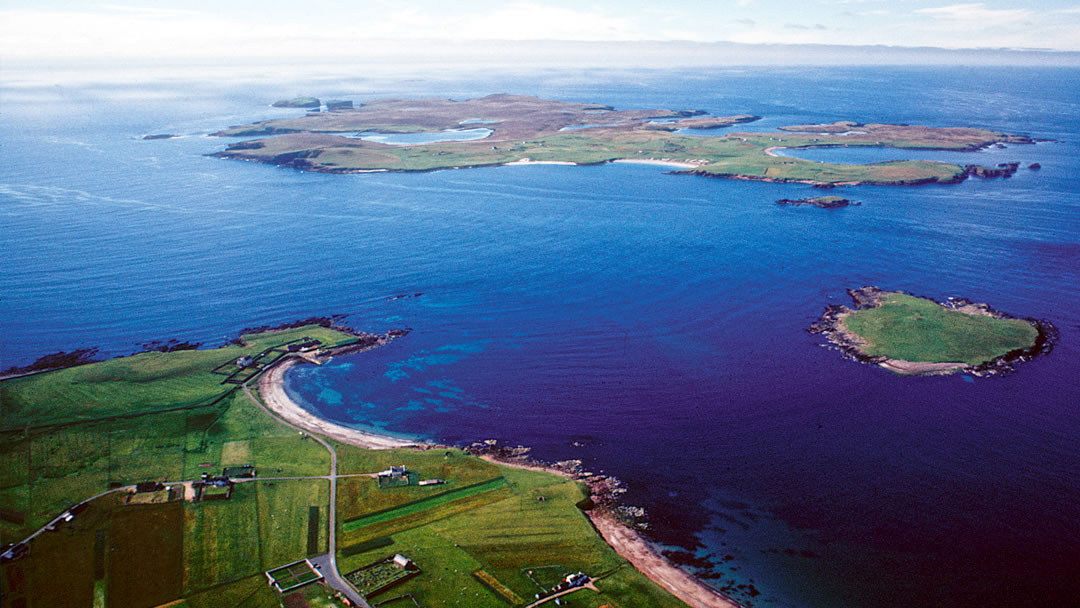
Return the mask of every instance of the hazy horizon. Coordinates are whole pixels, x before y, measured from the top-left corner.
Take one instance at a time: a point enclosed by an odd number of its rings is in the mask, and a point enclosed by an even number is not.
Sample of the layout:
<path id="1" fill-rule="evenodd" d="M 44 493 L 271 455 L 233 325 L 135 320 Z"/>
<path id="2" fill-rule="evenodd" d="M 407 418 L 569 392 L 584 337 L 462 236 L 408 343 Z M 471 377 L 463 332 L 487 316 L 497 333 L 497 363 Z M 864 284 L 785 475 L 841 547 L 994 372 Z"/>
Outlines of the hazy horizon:
<path id="1" fill-rule="evenodd" d="M 900 3 L 877 0 L 735 0 L 704 5 L 682 4 L 660 7 L 644 0 L 576 2 L 569 0 L 516 1 L 468 0 L 447 5 L 431 0 L 346 2 L 325 0 L 314 10 L 286 2 L 241 0 L 223 5 L 200 0 L 159 2 L 151 6 L 71 0 L 13 0 L 0 9 L 0 53 L 4 70 L 56 66 L 155 64 L 187 65 L 273 61 L 288 63 L 349 62 L 550 66 L 691 67 L 709 65 L 855 65 L 878 64 L 1035 65 L 1080 65 L 1080 8 L 1072 0 L 1049 0 L 1036 4 L 993 0 L 951 4 L 938 0 L 910 0 Z"/>

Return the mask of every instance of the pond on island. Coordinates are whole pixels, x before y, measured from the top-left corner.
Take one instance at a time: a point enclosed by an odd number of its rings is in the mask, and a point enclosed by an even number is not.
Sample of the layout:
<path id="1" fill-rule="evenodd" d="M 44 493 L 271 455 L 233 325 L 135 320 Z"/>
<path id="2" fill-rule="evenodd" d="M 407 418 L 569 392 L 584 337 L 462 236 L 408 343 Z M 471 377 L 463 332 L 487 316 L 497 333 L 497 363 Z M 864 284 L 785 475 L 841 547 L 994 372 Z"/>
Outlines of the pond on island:
<path id="1" fill-rule="evenodd" d="M 404 133 L 388 133 L 364 132 L 354 133 L 351 137 L 374 142 L 392 145 L 411 145 L 455 141 L 467 141 L 483 139 L 491 135 L 492 130 L 485 128 L 471 128 L 473 129 L 449 130 L 438 132 Z"/>

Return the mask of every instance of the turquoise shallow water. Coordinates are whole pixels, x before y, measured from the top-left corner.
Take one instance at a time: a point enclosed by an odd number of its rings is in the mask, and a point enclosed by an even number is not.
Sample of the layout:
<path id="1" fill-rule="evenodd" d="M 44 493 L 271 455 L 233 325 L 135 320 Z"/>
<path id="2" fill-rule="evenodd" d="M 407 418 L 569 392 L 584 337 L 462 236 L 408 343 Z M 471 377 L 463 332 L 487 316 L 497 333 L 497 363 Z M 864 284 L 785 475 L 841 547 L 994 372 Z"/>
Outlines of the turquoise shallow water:
<path id="1" fill-rule="evenodd" d="M 44 353 L 97 344 L 106 356 L 130 352 L 146 341 L 172 337 L 218 344 L 242 328 L 340 312 L 362 330 L 412 327 L 413 333 L 383 349 L 291 373 L 290 390 L 327 419 L 462 444 L 489 437 L 529 445 L 544 459 L 578 458 L 627 482 L 629 502 L 646 507 L 654 539 L 712 561 L 705 574 L 719 587 L 744 584 L 737 597 L 764 606 L 948 605 L 1062 605 L 1079 592 L 1071 572 L 1080 559 L 1080 449 L 1080 386 L 1080 199 L 1077 195 L 1080 72 L 1064 70 L 779 69 L 717 72 L 556 72 L 373 79 L 260 80 L 227 86 L 215 81 L 97 84 L 4 82 L 2 112 L 0 339 L 5 364 L 23 364 Z M 842 191 L 864 205 L 838 210 L 780 207 L 775 199 L 814 196 L 812 187 L 667 176 L 663 167 L 624 164 L 589 167 L 527 166 L 412 174 L 321 175 L 206 157 L 227 143 L 205 135 L 227 125 L 296 114 L 265 106 L 285 90 L 338 98 L 420 96 L 462 98 L 506 91 L 628 108 L 704 109 L 716 115 L 755 114 L 765 118 L 736 130 L 768 130 L 784 124 L 845 120 L 990 127 L 1055 141 L 973 153 L 993 160 L 1043 164 L 1009 179 L 912 188 L 868 187 Z M 903 378 L 843 360 L 804 331 L 828 303 L 846 303 L 845 289 L 868 284 L 937 297 L 965 296 L 1017 315 L 1050 319 L 1062 333 L 1054 353 L 1000 379 Z M 143 141 L 146 133 L 176 133 L 177 139 Z"/>

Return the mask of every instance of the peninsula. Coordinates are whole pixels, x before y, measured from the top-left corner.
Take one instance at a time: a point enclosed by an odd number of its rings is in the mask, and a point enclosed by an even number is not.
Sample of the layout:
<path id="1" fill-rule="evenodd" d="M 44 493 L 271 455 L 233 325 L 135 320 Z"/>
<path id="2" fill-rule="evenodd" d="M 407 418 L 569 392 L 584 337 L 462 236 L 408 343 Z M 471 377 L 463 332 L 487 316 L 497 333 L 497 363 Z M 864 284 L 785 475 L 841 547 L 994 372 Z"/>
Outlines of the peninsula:
<path id="1" fill-rule="evenodd" d="M 578 605 L 737 608 L 736 604 L 662 559 L 631 529 L 618 523 L 610 480 L 566 468 L 493 458 L 490 453 L 398 439 L 328 423 L 298 406 L 285 392 L 283 375 L 292 364 L 323 364 L 331 357 L 376 348 L 408 333 L 404 329 L 376 335 L 354 332 L 327 318 L 250 330 L 228 345 L 215 349 L 165 348 L 89 364 L 82 355 L 66 358 L 70 366 L 0 381 L 4 412 L 0 436 L 3 486 L 0 490 L 0 530 L 6 543 L 0 561 L 5 606 L 41 607 L 98 606 L 205 608 L 228 605 L 255 608 L 399 605 L 492 607 L 554 605 L 556 599 Z"/>
<path id="2" fill-rule="evenodd" d="M 828 306 L 822 319 L 812 325 L 809 331 L 822 334 L 850 358 L 877 365 L 901 375 L 927 375 L 965 372 L 974 375 L 989 375 L 1012 371 L 1014 364 L 1051 350 L 1056 330 L 1046 321 L 1013 318 L 986 305 L 959 298 L 951 298 L 942 303 L 896 291 L 885 291 L 873 286 L 848 291 L 855 303 L 854 309 L 843 306 Z"/>
<path id="3" fill-rule="evenodd" d="M 893 161 L 863 165 L 823 163 L 776 155 L 776 149 L 849 146 L 969 151 L 997 144 L 1033 144 L 1031 138 L 968 127 L 933 127 L 842 122 L 823 125 L 794 125 L 777 132 L 730 133 L 723 136 L 694 136 L 687 130 L 718 129 L 759 119 L 755 115 L 705 116 L 701 110 L 616 110 L 610 106 L 549 100 L 528 96 L 500 94 L 462 101 L 439 99 L 383 99 L 325 112 L 310 112 L 305 116 L 230 127 L 213 135 L 224 137 L 261 137 L 232 144 L 214 156 L 253 161 L 317 172 L 344 173 L 379 171 L 417 171 L 537 163 L 594 164 L 622 161 L 665 163 L 679 169 L 673 173 L 748 180 L 806 183 L 824 187 L 840 185 L 954 183 L 973 175 L 984 177 L 1004 176 L 1003 172 L 990 168 L 931 161 Z"/>

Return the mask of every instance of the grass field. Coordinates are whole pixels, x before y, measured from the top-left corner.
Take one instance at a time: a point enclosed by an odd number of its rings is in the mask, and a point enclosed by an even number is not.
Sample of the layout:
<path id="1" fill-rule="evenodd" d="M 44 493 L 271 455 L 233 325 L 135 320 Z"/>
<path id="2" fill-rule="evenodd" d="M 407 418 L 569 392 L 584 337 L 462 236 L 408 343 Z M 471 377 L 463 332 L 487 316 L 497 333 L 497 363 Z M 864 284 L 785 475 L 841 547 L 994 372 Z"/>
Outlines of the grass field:
<path id="1" fill-rule="evenodd" d="M 506 486 L 473 496 L 479 501 L 457 500 L 425 510 L 425 502 L 411 503 L 372 517 L 380 519 L 410 510 L 408 515 L 392 518 L 340 535 L 339 565 L 344 569 L 355 569 L 386 554 L 398 552 L 408 556 L 423 568 L 424 576 L 395 587 L 395 593 L 410 593 L 424 606 L 506 606 L 509 595 L 529 599 L 540 590 L 525 572 L 531 569 L 550 570 L 552 582 L 580 569 L 594 576 L 612 572 L 604 594 L 582 591 L 570 597 L 569 606 L 684 606 L 632 568 L 606 545 L 575 505 L 585 496 L 577 483 L 555 475 L 507 467 L 497 467 Z M 347 539 L 359 540 L 378 533 L 384 534 L 392 527 L 393 538 L 376 537 L 366 546 L 362 542 L 351 544 Z M 429 459 L 440 457 L 429 452 Z M 473 573 L 484 572 L 480 579 Z"/>
<path id="2" fill-rule="evenodd" d="M 211 371 L 244 355 L 252 355 L 274 346 L 305 337 L 318 339 L 329 345 L 347 342 L 355 337 L 326 328 L 313 325 L 266 333 L 242 336 L 243 346 L 231 345 L 215 349 L 170 352 L 147 352 L 67 369 L 0 382 L 0 397 L 4 404 L 3 430 L 20 430 L 30 427 L 137 414 L 206 404 L 220 397 L 234 387 L 221 385 L 222 377 Z"/>
<path id="3" fill-rule="evenodd" d="M 454 501 L 489 492 L 505 486 L 506 482 L 501 476 L 494 479 L 463 487 L 445 491 L 395 507 L 374 512 L 355 519 L 345 521 L 342 527 L 346 532 L 416 514 Z"/>
<path id="4" fill-rule="evenodd" d="M 178 502 L 164 505 L 141 506 L 118 508 L 113 511 L 109 528 L 109 535 L 107 603 L 111 605 L 150 608 L 168 602 L 180 596 L 182 581 L 183 543 L 183 505 Z"/>
<path id="5" fill-rule="evenodd" d="M 886 294 L 884 302 L 876 308 L 858 311 L 844 318 L 843 325 L 868 343 L 862 350 L 869 355 L 915 362 L 961 362 L 971 365 L 977 365 L 1018 349 L 1030 348 L 1034 343 L 1039 331 L 1030 323 L 1017 319 L 996 319 L 988 316 L 972 315 L 945 308 L 930 300 L 898 293 Z"/>
<path id="6" fill-rule="evenodd" d="M 24 516 L 21 524 L 13 517 L 0 518 L 0 536 L 15 538 L 23 537 L 75 502 L 109 488 L 110 484 L 126 485 L 149 479 L 196 479 L 204 472 L 219 473 L 223 464 L 252 464 L 272 475 L 323 475 L 328 471 L 329 457 L 324 448 L 268 418 L 232 387 L 219 384 L 223 377 L 209 372 L 217 362 L 233 360 L 241 350 L 259 352 L 274 345 L 311 335 L 333 345 L 353 340 L 352 336 L 314 325 L 267 334 L 245 336 L 247 347 L 232 346 L 217 350 L 150 353 L 0 382 L 6 432 L 0 432 L 0 510 Z M 131 383 L 139 385 L 138 390 L 128 391 Z"/>

